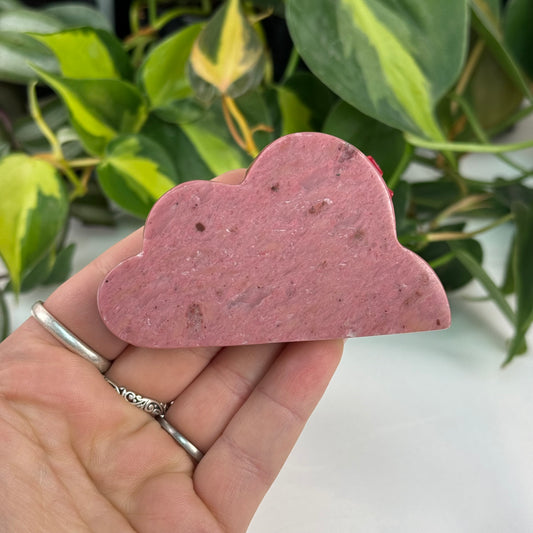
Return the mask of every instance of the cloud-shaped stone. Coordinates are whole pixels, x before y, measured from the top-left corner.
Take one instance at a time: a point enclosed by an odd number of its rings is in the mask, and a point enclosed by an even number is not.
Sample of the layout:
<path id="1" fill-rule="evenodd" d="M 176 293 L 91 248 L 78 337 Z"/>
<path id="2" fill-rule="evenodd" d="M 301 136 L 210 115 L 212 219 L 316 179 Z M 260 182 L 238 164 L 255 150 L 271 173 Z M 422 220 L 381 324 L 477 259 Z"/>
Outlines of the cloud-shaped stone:
<path id="1" fill-rule="evenodd" d="M 450 316 L 446 295 L 435 273 L 423 260 L 397 242 L 393 208 L 388 189 L 376 167 L 359 150 L 337 138 L 320 133 L 297 133 L 280 138 L 261 152 L 239 185 L 199 181 L 185 182 L 165 194 L 152 209 L 145 226 L 143 251 L 112 269 L 99 289 L 98 302 L 102 318 L 113 333 L 133 345 L 154 347 L 213 346 L 364 336 L 448 328 Z"/>

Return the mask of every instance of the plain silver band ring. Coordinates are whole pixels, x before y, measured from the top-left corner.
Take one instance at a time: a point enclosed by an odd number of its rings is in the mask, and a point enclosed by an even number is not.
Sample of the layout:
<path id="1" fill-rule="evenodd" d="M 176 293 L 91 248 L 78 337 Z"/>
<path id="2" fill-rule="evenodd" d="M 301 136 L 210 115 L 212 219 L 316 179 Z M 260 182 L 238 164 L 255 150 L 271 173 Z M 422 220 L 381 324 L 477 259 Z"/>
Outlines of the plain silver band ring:
<path id="1" fill-rule="evenodd" d="M 108 378 L 105 375 L 104 378 L 116 391 L 120 395 L 128 401 L 129 403 L 155 417 L 163 416 L 170 405 L 170 403 L 163 403 L 140 395 L 124 387 L 118 385 Z"/>
<path id="2" fill-rule="evenodd" d="M 204 454 L 185 437 L 168 422 L 163 416 L 157 419 L 162 427 L 183 449 L 197 462 L 198 462 L 202 459 Z"/>
<path id="3" fill-rule="evenodd" d="M 31 311 L 33 317 L 49 332 L 59 341 L 73 352 L 90 362 L 103 374 L 109 369 L 111 362 L 97 353 L 77 337 L 69 330 L 49 313 L 45 308 L 42 301 L 38 301 L 33 304 Z"/>

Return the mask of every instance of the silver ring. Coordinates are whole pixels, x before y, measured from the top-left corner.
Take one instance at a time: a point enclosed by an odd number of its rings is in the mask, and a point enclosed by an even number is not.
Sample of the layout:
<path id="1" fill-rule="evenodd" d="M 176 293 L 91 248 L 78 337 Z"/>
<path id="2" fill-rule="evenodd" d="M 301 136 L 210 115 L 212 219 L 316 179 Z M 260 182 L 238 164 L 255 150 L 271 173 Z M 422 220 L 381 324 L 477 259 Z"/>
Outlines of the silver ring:
<path id="1" fill-rule="evenodd" d="M 172 403 L 163 403 L 140 395 L 134 392 L 116 384 L 106 376 L 103 378 L 124 398 L 130 403 L 136 407 L 144 411 L 154 417 L 158 417 L 163 416 L 171 404 Z"/>
<path id="2" fill-rule="evenodd" d="M 164 417 L 159 417 L 158 421 L 163 429 L 191 456 L 197 463 L 203 458 L 204 454 L 184 436 L 169 423 Z"/>
<path id="3" fill-rule="evenodd" d="M 111 362 L 100 355 L 92 349 L 77 337 L 46 310 L 42 301 L 38 301 L 33 304 L 31 311 L 32 316 L 50 333 L 65 346 L 75 353 L 91 363 L 102 373 L 106 372 L 110 368 Z"/>

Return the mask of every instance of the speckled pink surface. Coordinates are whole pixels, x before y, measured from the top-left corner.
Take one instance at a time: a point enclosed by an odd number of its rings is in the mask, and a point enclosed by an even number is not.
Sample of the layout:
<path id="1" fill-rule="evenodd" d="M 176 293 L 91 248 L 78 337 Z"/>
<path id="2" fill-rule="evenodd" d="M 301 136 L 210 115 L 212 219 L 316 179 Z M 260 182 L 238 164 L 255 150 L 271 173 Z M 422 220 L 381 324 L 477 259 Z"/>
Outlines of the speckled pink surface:
<path id="1" fill-rule="evenodd" d="M 109 273 L 98 292 L 98 304 L 103 321 L 114 334 L 133 345 L 155 347 L 217 346 L 377 335 L 448 328 L 451 318 L 446 295 L 436 275 L 422 259 L 397 243 L 393 207 L 387 186 L 375 166 L 359 150 L 337 138 L 319 133 L 298 133 L 280 138 L 263 150 L 251 166 L 242 185 L 197 181 L 181 184 L 164 195 L 152 209 L 145 227 L 143 251 L 120 264 Z"/>

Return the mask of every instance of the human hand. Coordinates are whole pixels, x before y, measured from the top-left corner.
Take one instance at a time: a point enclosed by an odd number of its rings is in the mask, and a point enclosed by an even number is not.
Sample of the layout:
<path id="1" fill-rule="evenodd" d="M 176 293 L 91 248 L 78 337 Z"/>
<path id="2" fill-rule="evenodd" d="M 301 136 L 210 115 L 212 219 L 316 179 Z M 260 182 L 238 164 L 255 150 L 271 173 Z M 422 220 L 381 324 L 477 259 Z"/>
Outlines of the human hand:
<path id="1" fill-rule="evenodd" d="M 208 533 L 245 531 L 259 503 L 274 480 L 336 368 L 342 352 L 342 342 L 336 340 L 248 346 L 157 350 L 129 346 L 111 334 L 100 320 L 96 304 L 96 290 L 108 271 L 122 260 L 139 252 L 143 238 L 141 229 L 114 246 L 56 290 L 44 304 L 48 311 L 112 364 L 106 375 L 116 383 L 159 402 L 173 402 L 165 418 L 206 454 L 197 465 L 149 414 L 134 408 L 113 390 L 95 367 L 60 344 L 32 317 L 0 345 L 0 485 L 4 488 L 0 504 L 0 523 L 6 532 L 121 532 L 175 532 Z M 235 171 L 217 178 L 234 184 L 242 180 L 243 171 Z"/>

